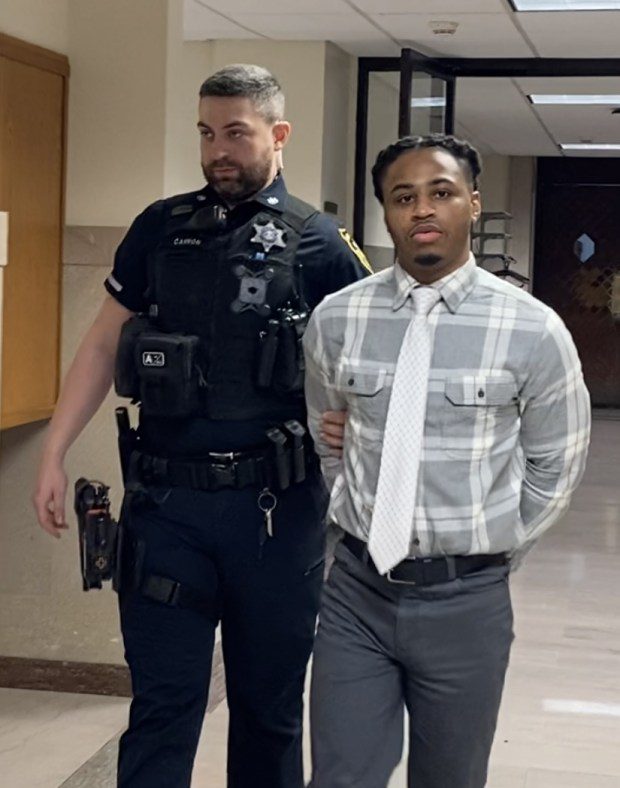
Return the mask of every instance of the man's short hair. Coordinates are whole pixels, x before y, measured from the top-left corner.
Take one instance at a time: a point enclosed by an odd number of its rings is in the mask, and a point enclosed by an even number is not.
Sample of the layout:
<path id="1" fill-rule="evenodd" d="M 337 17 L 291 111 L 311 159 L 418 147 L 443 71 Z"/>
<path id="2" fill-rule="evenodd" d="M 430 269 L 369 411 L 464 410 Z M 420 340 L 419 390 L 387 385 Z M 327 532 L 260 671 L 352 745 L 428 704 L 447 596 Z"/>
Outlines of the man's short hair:
<path id="1" fill-rule="evenodd" d="M 200 98 L 212 96 L 221 97 L 241 97 L 250 99 L 261 116 L 269 123 L 274 123 L 283 119 L 284 115 L 285 103 L 284 95 L 281 87 L 274 75 L 265 68 L 251 64 L 233 64 L 225 67 L 215 73 L 204 81 L 200 88 L 199 94 Z"/>
<path id="2" fill-rule="evenodd" d="M 427 135 L 403 137 L 380 152 L 372 169 L 372 177 L 375 195 L 380 203 L 384 203 L 383 190 L 383 180 L 388 167 L 402 155 L 410 151 L 428 148 L 440 148 L 451 154 L 461 166 L 474 190 L 478 189 L 478 177 L 482 171 L 481 159 L 477 150 L 467 142 L 451 135 L 441 134 L 431 134 Z"/>

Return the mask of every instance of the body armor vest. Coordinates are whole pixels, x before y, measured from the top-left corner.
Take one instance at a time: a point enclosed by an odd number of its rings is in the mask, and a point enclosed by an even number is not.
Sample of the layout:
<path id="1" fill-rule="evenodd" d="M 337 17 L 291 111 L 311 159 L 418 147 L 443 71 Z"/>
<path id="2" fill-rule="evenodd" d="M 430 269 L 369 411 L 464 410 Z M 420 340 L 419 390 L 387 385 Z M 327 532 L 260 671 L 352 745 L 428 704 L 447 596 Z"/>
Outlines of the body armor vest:
<path id="1" fill-rule="evenodd" d="M 149 257 L 149 315 L 130 320 L 121 339 L 117 369 L 117 393 L 140 401 L 144 416 L 198 416 L 216 420 L 248 420 L 257 418 L 304 419 L 302 334 L 309 315 L 303 292 L 302 266 L 294 260 L 305 224 L 317 210 L 288 194 L 283 213 L 264 207 L 246 223 L 235 229 L 227 230 L 220 206 L 195 204 L 191 206 L 165 205 L 165 228 L 161 241 Z"/>

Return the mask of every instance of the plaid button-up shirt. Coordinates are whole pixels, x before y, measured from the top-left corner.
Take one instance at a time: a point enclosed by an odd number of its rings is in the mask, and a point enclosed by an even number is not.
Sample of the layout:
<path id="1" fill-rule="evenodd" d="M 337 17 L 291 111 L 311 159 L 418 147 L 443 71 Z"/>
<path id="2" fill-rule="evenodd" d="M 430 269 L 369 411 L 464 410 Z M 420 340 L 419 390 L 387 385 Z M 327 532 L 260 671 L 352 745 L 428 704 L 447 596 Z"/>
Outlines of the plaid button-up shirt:
<path id="1" fill-rule="evenodd" d="M 429 315 L 432 353 L 425 427 L 415 510 L 412 514 L 411 557 L 508 552 L 515 561 L 566 509 L 584 470 L 590 432 L 590 403 L 573 340 L 558 315 L 529 294 L 477 267 L 472 256 L 464 266 L 434 284 L 442 298 Z M 309 424 L 331 493 L 330 516 L 338 526 L 367 541 L 378 478 L 384 430 L 398 353 L 413 311 L 409 294 L 418 283 L 397 264 L 325 298 L 313 314 L 304 337 Z M 321 414 L 326 410 L 347 410 L 343 459 L 334 458 L 319 435 Z"/>

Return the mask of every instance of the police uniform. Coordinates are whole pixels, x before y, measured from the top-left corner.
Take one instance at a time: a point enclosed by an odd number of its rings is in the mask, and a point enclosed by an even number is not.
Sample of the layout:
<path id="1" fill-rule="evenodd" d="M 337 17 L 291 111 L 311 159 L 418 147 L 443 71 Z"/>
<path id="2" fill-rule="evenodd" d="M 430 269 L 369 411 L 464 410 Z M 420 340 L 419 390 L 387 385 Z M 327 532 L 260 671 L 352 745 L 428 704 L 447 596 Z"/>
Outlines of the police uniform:
<path id="1" fill-rule="evenodd" d="M 117 252 L 113 271 L 104 286 L 126 308 L 149 318 L 133 318 L 125 327 L 134 338 L 123 339 L 125 371 L 117 372 L 117 389 L 141 402 L 139 438 L 133 452 L 122 519 L 125 568 L 119 591 L 121 625 L 134 693 L 128 729 L 120 743 L 118 784 L 124 788 L 175 788 L 188 785 L 207 701 L 215 628 L 221 619 L 229 712 L 228 783 L 230 788 L 298 788 L 303 786 L 301 742 L 303 686 L 307 662 L 311 651 L 323 573 L 326 495 L 315 457 L 301 426 L 305 424 L 302 357 L 294 364 L 305 315 L 328 294 L 366 275 L 367 262 L 345 229 L 287 193 L 282 177 L 256 196 L 229 210 L 211 187 L 154 203 L 135 220 Z"/>

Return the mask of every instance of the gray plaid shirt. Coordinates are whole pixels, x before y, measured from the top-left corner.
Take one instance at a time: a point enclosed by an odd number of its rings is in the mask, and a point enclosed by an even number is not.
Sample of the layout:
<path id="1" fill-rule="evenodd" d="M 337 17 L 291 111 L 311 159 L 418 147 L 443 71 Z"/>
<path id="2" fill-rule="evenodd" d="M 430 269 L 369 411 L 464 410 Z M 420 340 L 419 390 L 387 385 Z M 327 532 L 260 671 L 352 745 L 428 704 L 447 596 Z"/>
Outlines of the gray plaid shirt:
<path id="1" fill-rule="evenodd" d="M 477 267 L 473 256 L 463 267 L 434 284 L 442 298 L 429 315 L 432 349 L 427 409 L 416 505 L 412 517 L 411 556 L 457 555 L 508 552 L 517 560 L 545 530 L 564 513 L 584 470 L 590 431 L 590 404 L 577 353 L 568 331 L 557 314 L 529 294 Z M 397 264 L 325 298 L 314 312 L 304 338 L 309 423 L 331 495 L 330 517 L 345 530 L 367 541 L 378 477 L 384 428 L 398 353 L 412 314 L 410 291 L 418 283 Z M 319 435 L 321 414 L 326 410 L 347 410 L 343 460 L 334 458 Z"/>

